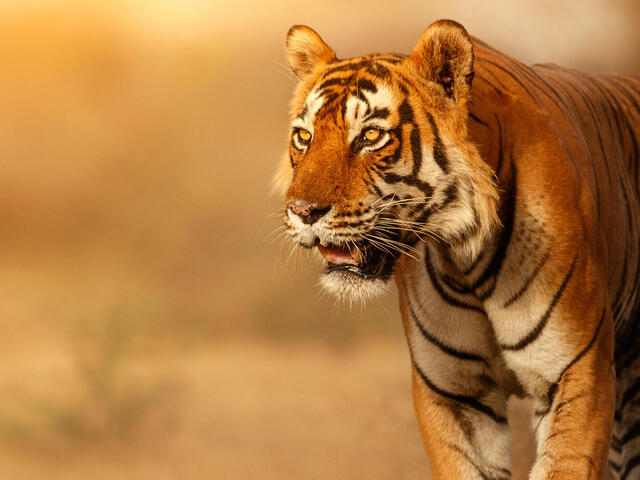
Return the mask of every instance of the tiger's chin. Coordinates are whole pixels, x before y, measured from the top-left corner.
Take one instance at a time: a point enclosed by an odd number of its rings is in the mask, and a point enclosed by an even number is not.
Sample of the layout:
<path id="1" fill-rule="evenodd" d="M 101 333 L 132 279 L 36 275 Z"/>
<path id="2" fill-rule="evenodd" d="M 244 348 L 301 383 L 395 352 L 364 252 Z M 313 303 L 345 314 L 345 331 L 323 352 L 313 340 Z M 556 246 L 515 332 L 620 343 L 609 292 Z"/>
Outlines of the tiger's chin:
<path id="1" fill-rule="evenodd" d="M 330 245 L 318 245 L 318 250 L 327 261 L 326 268 L 320 278 L 320 284 L 325 290 L 339 299 L 351 303 L 355 301 L 363 303 L 385 292 L 389 281 L 392 275 L 396 256 L 376 248 L 369 244 L 360 243 L 349 247 Z"/>
<path id="2" fill-rule="evenodd" d="M 324 290 L 341 300 L 349 303 L 358 302 L 363 304 L 371 299 L 384 293 L 387 289 L 388 279 L 370 278 L 366 278 L 350 272 L 344 271 L 325 271 L 320 278 L 320 283 Z"/>

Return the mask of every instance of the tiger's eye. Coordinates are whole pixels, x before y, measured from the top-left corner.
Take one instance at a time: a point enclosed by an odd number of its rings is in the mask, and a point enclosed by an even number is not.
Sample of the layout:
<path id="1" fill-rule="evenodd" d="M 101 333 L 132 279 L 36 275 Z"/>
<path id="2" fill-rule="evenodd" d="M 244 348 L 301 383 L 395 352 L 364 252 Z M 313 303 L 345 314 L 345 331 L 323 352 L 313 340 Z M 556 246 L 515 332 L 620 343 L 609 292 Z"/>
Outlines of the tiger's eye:
<path id="1" fill-rule="evenodd" d="M 379 129 L 370 128 L 365 131 L 364 135 L 366 139 L 367 140 L 372 142 L 377 140 L 380 138 L 381 132 Z"/>
<path id="2" fill-rule="evenodd" d="M 306 130 L 302 129 L 301 128 L 298 132 L 298 137 L 299 135 L 300 140 L 306 143 L 307 141 L 308 143 L 311 138 L 311 133 Z"/>

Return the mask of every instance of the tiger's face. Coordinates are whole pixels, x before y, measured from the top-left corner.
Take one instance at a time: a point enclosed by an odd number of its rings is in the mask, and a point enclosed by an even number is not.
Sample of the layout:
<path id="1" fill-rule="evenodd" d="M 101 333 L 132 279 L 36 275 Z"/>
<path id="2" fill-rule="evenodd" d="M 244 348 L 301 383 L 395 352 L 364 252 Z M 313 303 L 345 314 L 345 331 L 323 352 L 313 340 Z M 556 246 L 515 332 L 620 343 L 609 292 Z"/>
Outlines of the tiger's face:
<path id="1" fill-rule="evenodd" d="M 411 56 L 375 55 L 340 61 L 315 32 L 307 27 L 293 27 L 288 34 L 287 50 L 293 70 L 301 80 L 294 96 L 289 149 L 277 179 L 286 189 L 285 224 L 287 233 L 302 247 L 316 249 L 328 262 L 320 281 L 326 289 L 340 297 L 364 299 L 380 292 L 393 273 L 396 261 L 403 255 L 414 256 L 418 242 L 429 238 L 452 248 L 463 258 L 473 259 L 495 222 L 495 189 L 488 169 L 466 137 L 466 103 L 472 75 L 472 53 L 470 40 L 461 45 L 453 41 L 440 52 L 443 57 L 459 55 L 434 73 L 432 63 L 434 39 L 425 34 Z"/>

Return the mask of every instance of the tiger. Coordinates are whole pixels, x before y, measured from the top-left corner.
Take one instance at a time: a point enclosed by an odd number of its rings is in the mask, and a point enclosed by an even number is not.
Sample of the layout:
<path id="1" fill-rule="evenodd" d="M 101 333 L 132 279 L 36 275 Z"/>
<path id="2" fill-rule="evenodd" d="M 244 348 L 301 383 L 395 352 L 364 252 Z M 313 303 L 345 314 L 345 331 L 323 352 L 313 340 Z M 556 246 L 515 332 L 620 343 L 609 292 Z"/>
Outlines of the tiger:
<path id="1" fill-rule="evenodd" d="M 529 479 L 640 479 L 640 297 L 640 204 L 639 197 L 640 79 L 632 76 L 591 75 L 552 64 L 525 65 L 468 34 L 464 27 L 453 20 L 440 20 L 428 26 L 409 55 L 377 54 L 342 60 L 311 27 L 294 25 L 286 36 L 286 55 L 297 82 L 291 105 L 291 141 L 273 179 L 285 197 L 284 229 L 295 244 L 316 251 L 327 261 L 320 279 L 323 288 L 341 299 L 366 301 L 384 292 L 393 280 L 399 293 L 400 313 L 409 349 L 414 410 L 433 479 L 510 479 L 512 474 L 507 406 L 509 397 L 529 398 L 537 451 Z"/>

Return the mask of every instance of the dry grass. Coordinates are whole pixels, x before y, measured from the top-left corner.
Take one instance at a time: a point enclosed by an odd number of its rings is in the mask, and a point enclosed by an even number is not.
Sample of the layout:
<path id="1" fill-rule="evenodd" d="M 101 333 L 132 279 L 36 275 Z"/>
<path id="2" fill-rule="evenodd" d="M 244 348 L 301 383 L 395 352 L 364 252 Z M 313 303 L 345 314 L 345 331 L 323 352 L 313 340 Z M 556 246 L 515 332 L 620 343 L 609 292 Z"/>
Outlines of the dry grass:
<path id="1" fill-rule="evenodd" d="M 158 355 L 135 356 L 108 373 L 99 368 L 88 377 L 59 352 L 45 352 L 51 363 L 48 380 L 42 379 L 30 393 L 10 388 L 35 370 L 29 363 L 14 364 L 8 376 L 2 375 L 2 411 L 12 413 L 0 420 L 1 457 L 0 475 L 6 478 L 110 479 L 183 478 L 268 479 L 290 478 L 309 479 L 332 478 L 403 479 L 424 478 L 428 469 L 417 431 L 411 404 L 408 361 L 404 344 L 372 341 L 340 352 L 315 343 L 268 345 L 258 343 L 220 344 L 189 350 L 167 350 Z M 526 437 L 516 435 L 514 479 L 523 479 L 532 456 Z M 516 422 L 522 423 L 524 404 L 514 404 Z M 67 404 L 69 392 L 82 403 L 74 405 Z M 96 380 L 101 394 L 94 395 Z M 75 391 L 73 384 L 82 385 L 81 391 Z"/>

